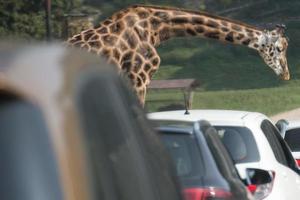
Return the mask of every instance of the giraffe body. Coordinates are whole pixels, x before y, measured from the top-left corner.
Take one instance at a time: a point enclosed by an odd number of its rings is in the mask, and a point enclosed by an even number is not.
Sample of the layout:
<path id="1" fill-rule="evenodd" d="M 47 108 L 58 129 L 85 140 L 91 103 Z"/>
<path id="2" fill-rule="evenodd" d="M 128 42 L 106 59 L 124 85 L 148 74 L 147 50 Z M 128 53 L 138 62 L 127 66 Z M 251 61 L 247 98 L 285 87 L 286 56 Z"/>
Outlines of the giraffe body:
<path id="1" fill-rule="evenodd" d="M 252 26 L 233 20 L 209 14 L 209 13 L 166 7 L 135 5 L 127 8 L 116 13 L 109 18 L 100 23 L 97 27 L 82 32 L 70 38 L 67 42 L 70 46 L 75 46 L 86 49 L 89 51 L 106 56 L 109 62 L 116 64 L 122 72 L 128 76 L 132 83 L 142 104 L 144 104 L 147 86 L 150 82 L 153 75 L 158 69 L 160 64 L 160 58 L 155 48 L 164 41 L 174 37 L 182 37 L 191 36 L 215 39 L 224 42 L 247 46 L 258 51 L 263 58 L 267 65 L 271 67 L 282 79 L 289 80 L 289 72 L 285 56 L 287 45 L 287 41 L 283 35 L 280 27 L 272 31 L 264 31 Z"/>

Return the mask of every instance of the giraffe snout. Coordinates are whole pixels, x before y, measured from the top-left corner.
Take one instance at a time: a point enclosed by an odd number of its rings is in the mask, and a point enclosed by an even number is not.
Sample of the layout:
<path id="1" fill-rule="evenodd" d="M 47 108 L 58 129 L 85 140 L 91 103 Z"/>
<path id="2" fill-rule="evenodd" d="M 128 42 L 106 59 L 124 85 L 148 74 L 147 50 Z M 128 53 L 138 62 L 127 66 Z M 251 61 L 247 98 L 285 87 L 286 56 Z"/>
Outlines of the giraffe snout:
<path id="1" fill-rule="evenodd" d="M 290 73 L 288 72 L 286 72 L 279 77 L 283 80 L 290 80 Z"/>

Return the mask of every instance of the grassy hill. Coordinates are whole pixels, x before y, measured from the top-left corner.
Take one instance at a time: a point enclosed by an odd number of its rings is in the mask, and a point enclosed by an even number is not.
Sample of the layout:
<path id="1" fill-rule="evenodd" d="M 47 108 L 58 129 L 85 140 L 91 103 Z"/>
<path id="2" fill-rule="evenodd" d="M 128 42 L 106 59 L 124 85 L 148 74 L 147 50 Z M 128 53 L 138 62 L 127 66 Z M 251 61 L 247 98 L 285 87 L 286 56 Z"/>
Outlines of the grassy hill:
<path id="1" fill-rule="evenodd" d="M 300 62 L 298 53 L 300 49 L 300 23 L 293 22 L 288 25 L 287 35 L 290 39 L 288 54 L 288 61 L 291 74 L 291 81 L 280 81 L 273 71 L 264 64 L 258 53 L 251 49 L 241 46 L 236 46 L 228 44 L 223 44 L 217 41 L 194 38 L 189 38 L 173 39 L 163 44 L 158 50 L 162 60 L 161 66 L 157 74 L 155 74 L 154 79 L 196 78 L 200 82 L 201 86 L 196 92 L 194 99 L 193 108 L 223 109 L 238 109 L 263 112 L 270 115 L 295 108 L 300 107 Z M 179 91 L 149 91 L 147 98 L 147 109 L 150 111 L 155 111 L 164 106 L 171 104 L 182 103 L 182 93 Z"/>

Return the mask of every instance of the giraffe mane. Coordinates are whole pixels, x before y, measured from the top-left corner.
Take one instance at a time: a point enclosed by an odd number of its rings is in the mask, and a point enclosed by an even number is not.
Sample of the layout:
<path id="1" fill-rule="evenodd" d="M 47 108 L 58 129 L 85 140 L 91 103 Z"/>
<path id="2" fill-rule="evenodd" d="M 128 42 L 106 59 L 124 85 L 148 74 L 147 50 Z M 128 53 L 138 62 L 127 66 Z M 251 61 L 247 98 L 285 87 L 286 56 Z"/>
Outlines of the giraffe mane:
<path id="1" fill-rule="evenodd" d="M 229 22 L 239 25 L 256 30 L 261 31 L 262 31 L 262 29 L 258 27 L 245 23 L 240 21 L 225 17 L 220 16 L 215 14 L 213 14 L 203 11 L 197 11 L 189 9 L 172 7 L 170 6 L 166 6 L 148 5 L 139 4 L 135 4 L 128 7 L 129 8 L 134 8 L 141 7 L 157 9 L 166 10 L 171 11 L 169 10 L 177 11 L 188 12 L 188 13 L 204 15 L 204 16 L 211 17 L 215 19 L 223 20 Z"/>

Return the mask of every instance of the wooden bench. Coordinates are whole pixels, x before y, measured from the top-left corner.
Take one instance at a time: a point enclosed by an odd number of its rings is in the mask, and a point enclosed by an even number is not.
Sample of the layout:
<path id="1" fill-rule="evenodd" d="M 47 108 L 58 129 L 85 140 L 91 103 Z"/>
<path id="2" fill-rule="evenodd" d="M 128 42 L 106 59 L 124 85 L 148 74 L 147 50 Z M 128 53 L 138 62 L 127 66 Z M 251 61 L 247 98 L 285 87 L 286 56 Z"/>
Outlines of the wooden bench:
<path id="1" fill-rule="evenodd" d="M 169 80 L 152 80 L 149 85 L 148 88 L 149 89 L 179 89 L 183 91 L 183 94 L 185 106 L 187 109 L 191 109 L 192 105 L 193 97 L 193 92 L 196 87 L 199 87 L 199 82 L 195 79 L 173 79 Z"/>

